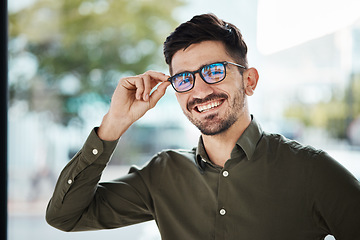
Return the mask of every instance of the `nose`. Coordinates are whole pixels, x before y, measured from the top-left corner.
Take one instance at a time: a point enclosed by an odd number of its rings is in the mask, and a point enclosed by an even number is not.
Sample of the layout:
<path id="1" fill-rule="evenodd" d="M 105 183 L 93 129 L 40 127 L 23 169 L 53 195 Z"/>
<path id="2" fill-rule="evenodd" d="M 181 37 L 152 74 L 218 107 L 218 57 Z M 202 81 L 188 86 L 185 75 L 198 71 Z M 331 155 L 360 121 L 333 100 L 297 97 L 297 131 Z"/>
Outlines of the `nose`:
<path id="1" fill-rule="evenodd" d="M 195 81 L 194 86 L 191 92 L 193 98 L 196 98 L 201 99 L 206 97 L 214 92 L 212 87 L 211 85 L 207 83 L 201 78 L 199 73 L 196 73 L 195 76 Z"/>

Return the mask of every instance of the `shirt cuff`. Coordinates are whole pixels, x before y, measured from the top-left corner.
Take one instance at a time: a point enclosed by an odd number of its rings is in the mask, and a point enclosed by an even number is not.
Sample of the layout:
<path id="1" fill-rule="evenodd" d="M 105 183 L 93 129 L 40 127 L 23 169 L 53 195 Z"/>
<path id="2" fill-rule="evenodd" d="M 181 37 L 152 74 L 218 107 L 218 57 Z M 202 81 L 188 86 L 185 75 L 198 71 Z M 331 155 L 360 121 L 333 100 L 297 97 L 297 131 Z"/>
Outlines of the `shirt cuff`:
<path id="1" fill-rule="evenodd" d="M 82 154 L 86 163 L 91 164 L 97 161 L 97 163 L 102 164 L 106 164 L 111 156 L 113 152 L 116 147 L 119 140 L 111 141 L 106 141 L 99 138 L 97 134 L 97 130 L 98 128 L 97 127 L 92 130 L 85 143 L 82 149 Z"/>

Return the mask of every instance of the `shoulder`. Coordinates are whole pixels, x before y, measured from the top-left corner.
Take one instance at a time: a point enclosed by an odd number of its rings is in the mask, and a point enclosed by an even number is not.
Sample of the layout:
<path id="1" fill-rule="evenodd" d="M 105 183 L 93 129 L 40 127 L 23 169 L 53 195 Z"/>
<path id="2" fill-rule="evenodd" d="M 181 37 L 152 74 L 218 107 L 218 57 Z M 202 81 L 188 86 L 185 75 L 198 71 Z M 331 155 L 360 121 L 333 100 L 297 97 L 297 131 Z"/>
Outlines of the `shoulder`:
<path id="1" fill-rule="evenodd" d="M 195 163 L 195 150 L 175 149 L 168 149 L 160 152 L 156 154 L 150 162 L 155 165 L 172 164 L 180 164 Z"/>
<path id="2" fill-rule="evenodd" d="M 324 150 L 315 148 L 312 146 L 302 144 L 294 140 L 290 140 L 279 134 L 264 133 L 262 140 L 259 142 L 260 150 L 262 149 L 265 152 L 268 162 L 272 162 L 283 163 L 279 165 L 286 165 L 288 170 L 293 168 L 301 172 L 306 173 L 308 177 L 312 176 L 317 179 L 322 178 L 325 180 L 331 179 L 335 179 L 343 177 L 349 179 L 354 178 L 350 172 Z"/>
<path id="3" fill-rule="evenodd" d="M 170 159 L 168 158 L 175 159 L 187 159 L 193 161 L 193 160 L 195 156 L 195 148 L 193 149 L 187 149 L 189 150 L 183 149 L 170 149 L 164 150 L 160 152 L 155 156 L 162 159 Z"/>
<path id="4" fill-rule="evenodd" d="M 142 178 L 144 183 L 148 186 L 149 189 L 156 190 L 163 189 L 164 186 L 172 185 L 176 185 L 176 181 L 180 179 L 188 179 L 192 177 L 199 172 L 198 168 L 195 162 L 195 151 L 191 150 L 183 150 L 180 149 L 176 150 L 165 150 L 158 153 L 149 161 L 141 168 L 133 167 L 130 169 L 130 173 L 135 173 Z"/>
<path id="5" fill-rule="evenodd" d="M 311 159 L 318 158 L 327 157 L 323 150 L 314 148 L 313 146 L 305 145 L 297 141 L 289 139 L 279 134 L 268 133 L 264 132 L 263 136 L 258 145 L 259 148 L 265 150 L 267 154 L 273 157 L 287 158 L 304 159 Z"/>
<path id="6" fill-rule="evenodd" d="M 142 167 L 136 169 L 145 172 L 149 170 L 153 172 L 172 171 L 175 169 L 191 167 L 196 166 L 195 159 L 195 149 L 190 150 L 180 149 L 168 149 L 157 153 Z"/>

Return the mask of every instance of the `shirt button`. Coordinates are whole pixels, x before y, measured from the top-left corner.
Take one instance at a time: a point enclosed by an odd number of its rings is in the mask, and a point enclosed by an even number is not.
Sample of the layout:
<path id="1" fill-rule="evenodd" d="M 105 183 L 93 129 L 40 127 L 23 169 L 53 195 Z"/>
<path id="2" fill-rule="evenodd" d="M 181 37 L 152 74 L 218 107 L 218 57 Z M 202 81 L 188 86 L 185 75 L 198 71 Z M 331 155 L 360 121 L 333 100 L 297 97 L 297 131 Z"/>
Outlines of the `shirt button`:
<path id="1" fill-rule="evenodd" d="M 222 174 L 224 177 L 228 177 L 229 176 L 229 172 L 225 170 L 225 172 L 224 170 Z"/>
<path id="2" fill-rule="evenodd" d="M 220 208 L 220 215 L 224 216 L 226 214 L 226 210 L 222 208 L 221 210 Z"/>
<path id="3" fill-rule="evenodd" d="M 70 179 L 66 182 L 70 185 L 70 183 L 71 185 L 73 181 Z"/>
<path id="4" fill-rule="evenodd" d="M 92 151 L 93 155 L 97 155 L 98 154 L 98 150 L 97 149 L 93 149 Z"/>

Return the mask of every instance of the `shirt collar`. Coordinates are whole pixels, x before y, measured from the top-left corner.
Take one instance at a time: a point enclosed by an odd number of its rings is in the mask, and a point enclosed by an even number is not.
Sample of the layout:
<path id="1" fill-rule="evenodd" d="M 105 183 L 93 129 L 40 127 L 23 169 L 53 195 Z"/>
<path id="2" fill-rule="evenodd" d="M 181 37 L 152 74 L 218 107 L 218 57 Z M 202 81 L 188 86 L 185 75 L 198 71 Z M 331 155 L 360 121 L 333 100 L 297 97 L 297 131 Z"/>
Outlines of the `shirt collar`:
<path id="1" fill-rule="evenodd" d="M 236 144 L 238 146 L 244 151 L 248 160 L 251 160 L 254 154 L 257 145 L 263 133 L 261 127 L 257 122 L 253 116 L 252 114 L 251 117 L 252 119 L 249 125 L 242 134 L 237 141 Z M 205 149 L 202 138 L 200 135 L 198 146 L 196 149 L 196 162 L 198 166 L 203 170 L 207 162 L 211 164 L 211 163 Z M 235 146 L 234 150 L 237 147 Z"/>

